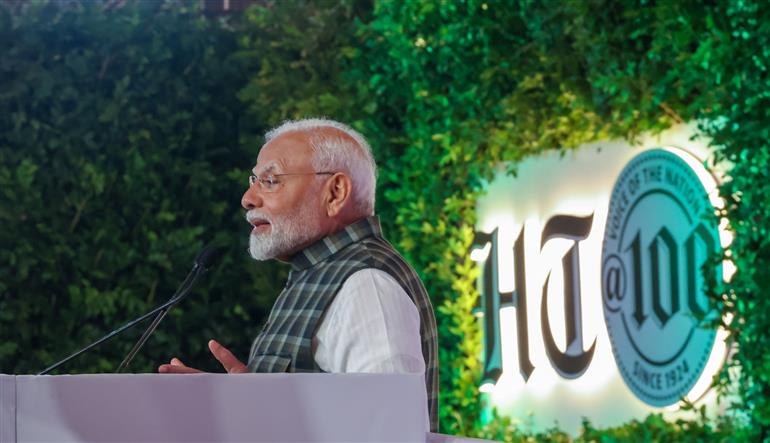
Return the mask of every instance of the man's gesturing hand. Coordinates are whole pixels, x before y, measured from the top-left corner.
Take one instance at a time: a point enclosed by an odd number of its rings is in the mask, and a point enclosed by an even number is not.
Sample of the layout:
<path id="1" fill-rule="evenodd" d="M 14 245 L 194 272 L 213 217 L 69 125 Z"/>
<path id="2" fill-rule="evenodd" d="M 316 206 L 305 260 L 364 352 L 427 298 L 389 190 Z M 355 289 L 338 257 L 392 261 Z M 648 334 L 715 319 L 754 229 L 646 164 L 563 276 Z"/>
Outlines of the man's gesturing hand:
<path id="1" fill-rule="evenodd" d="M 235 374 L 248 372 L 248 368 L 241 362 L 226 348 L 214 340 L 210 340 L 208 344 L 210 351 L 214 356 L 223 366 L 227 373 Z M 186 366 L 182 361 L 176 358 L 172 358 L 169 364 L 160 365 L 158 369 L 159 373 L 174 373 L 179 374 L 200 373 L 200 370 Z"/>

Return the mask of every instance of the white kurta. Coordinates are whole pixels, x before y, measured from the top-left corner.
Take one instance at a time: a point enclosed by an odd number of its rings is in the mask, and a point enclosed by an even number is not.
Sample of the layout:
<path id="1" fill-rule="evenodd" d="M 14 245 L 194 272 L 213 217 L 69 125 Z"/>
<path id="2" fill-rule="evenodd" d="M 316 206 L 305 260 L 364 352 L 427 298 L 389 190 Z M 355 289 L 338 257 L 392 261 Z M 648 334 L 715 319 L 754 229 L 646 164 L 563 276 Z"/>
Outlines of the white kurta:
<path id="1" fill-rule="evenodd" d="M 422 373 L 426 370 L 421 345 L 419 313 L 416 306 L 395 279 L 386 272 L 371 268 L 358 271 L 347 279 L 326 311 L 312 342 L 315 361 L 323 371 L 336 373 L 353 372 L 386 373 Z"/>

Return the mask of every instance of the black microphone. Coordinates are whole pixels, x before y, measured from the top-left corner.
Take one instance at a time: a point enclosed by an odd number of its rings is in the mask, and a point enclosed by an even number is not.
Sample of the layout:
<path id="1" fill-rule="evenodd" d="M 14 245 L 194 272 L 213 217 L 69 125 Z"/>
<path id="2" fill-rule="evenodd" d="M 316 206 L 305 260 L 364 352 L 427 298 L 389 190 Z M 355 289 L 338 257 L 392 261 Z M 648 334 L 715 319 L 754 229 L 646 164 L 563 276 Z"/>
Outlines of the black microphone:
<path id="1" fill-rule="evenodd" d="M 195 258 L 193 267 L 173 296 L 166 302 L 140 317 L 129 322 L 87 346 L 50 366 L 36 375 L 44 375 L 76 357 L 139 323 L 155 314 L 158 314 L 154 320 L 121 364 L 116 372 L 121 371 L 131 360 L 158 325 L 169 309 L 181 301 L 191 290 L 202 273 L 210 268 L 218 258 L 221 251 L 217 248 L 210 246 L 205 246 Z"/>
<path id="2" fill-rule="evenodd" d="M 203 248 L 196 257 L 194 261 L 194 265 L 199 267 L 203 269 L 204 271 L 210 269 L 213 264 L 218 260 L 222 253 L 222 249 L 210 245 Z"/>

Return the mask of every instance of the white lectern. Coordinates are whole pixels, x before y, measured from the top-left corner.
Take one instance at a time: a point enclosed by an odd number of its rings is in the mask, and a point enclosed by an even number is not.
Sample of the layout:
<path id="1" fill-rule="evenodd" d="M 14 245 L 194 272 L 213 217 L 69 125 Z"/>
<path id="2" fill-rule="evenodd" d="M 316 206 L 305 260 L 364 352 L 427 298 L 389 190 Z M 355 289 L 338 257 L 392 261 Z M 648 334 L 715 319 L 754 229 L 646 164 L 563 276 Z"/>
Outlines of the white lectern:
<path id="1" fill-rule="evenodd" d="M 0 376 L 0 443 L 45 441 L 68 442 L 246 442 L 425 442 L 427 433 L 427 412 L 424 380 L 422 374 L 248 374 L 236 375 L 216 374 L 170 375 L 164 374 L 37 376 Z"/>

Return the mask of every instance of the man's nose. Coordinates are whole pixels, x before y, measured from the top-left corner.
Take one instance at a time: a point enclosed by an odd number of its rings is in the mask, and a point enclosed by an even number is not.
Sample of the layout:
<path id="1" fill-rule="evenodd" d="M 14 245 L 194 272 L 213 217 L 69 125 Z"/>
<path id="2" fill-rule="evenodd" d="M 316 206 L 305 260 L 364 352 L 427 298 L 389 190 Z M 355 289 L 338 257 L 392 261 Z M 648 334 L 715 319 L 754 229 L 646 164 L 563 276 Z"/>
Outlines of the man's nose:
<path id="1" fill-rule="evenodd" d="M 249 210 L 256 208 L 261 207 L 263 202 L 261 196 L 259 192 L 259 185 L 250 185 L 245 192 L 242 197 L 241 204 L 244 209 Z"/>

